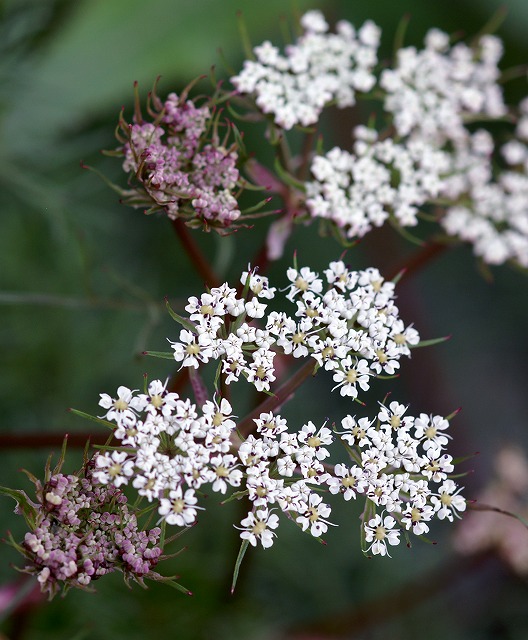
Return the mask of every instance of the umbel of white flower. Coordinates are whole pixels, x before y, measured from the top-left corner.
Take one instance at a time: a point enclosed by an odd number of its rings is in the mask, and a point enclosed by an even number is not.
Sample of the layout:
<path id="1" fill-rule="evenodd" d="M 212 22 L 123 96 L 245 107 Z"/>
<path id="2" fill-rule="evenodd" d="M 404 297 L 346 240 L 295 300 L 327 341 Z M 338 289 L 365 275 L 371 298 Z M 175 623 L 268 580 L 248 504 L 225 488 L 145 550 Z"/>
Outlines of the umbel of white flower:
<path id="1" fill-rule="evenodd" d="M 354 105 L 356 92 L 366 93 L 371 90 L 376 81 L 372 71 L 377 62 L 377 50 L 379 43 L 380 29 L 369 20 L 357 32 L 349 22 L 341 21 L 336 25 L 336 33 L 329 33 L 329 27 L 320 11 L 311 11 L 302 16 L 301 23 L 304 33 L 297 42 L 287 47 L 284 56 L 268 40 L 253 50 L 257 60 L 246 60 L 242 73 L 230 79 L 240 93 L 255 93 L 256 103 L 263 113 L 273 115 L 275 122 L 285 129 L 289 129 L 298 124 L 305 126 L 316 124 L 325 105 L 333 101 L 341 108 Z"/>
<path id="2" fill-rule="evenodd" d="M 114 434 L 120 449 L 98 454 L 94 476 L 102 484 L 132 485 L 142 497 L 156 505 L 160 520 L 178 527 L 188 527 L 196 521 L 200 508 L 197 493 L 207 487 L 223 496 L 248 497 L 251 509 L 238 526 L 242 540 L 268 548 L 273 544 L 280 523 L 288 520 L 317 538 L 326 533 L 331 522 L 330 495 L 336 495 L 347 501 L 363 498 L 367 503 L 363 518 L 365 552 L 388 555 L 388 546 L 398 543 L 401 529 L 420 535 L 427 533 L 432 518 L 451 519 L 466 507 L 459 488 L 449 476 L 453 471 L 453 460 L 446 452 L 448 421 L 438 415 L 406 416 L 407 407 L 394 401 L 367 418 L 349 414 L 339 419 L 339 425 L 291 424 L 275 410 L 260 412 L 241 431 L 231 403 L 220 393 L 221 385 L 200 405 L 167 390 L 167 384 L 155 379 L 142 394 L 121 386 L 114 397 L 102 393 L 100 404 L 106 411 L 103 418 L 115 424 Z M 199 375 L 198 369 L 214 360 L 225 385 L 248 382 L 260 391 L 271 391 L 276 375 L 273 359 L 287 355 L 313 363 L 313 370 L 325 369 L 335 382 L 334 390 L 354 401 L 378 374 L 393 374 L 419 339 L 417 331 L 404 325 L 394 303 L 394 283 L 384 281 L 377 270 L 350 271 L 342 261 L 331 263 L 322 278 L 307 267 L 292 267 L 286 272 L 290 284 L 282 292 L 286 301 L 296 308 L 292 317 L 282 310 L 268 313 L 265 301 L 279 296 L 267 279 L 249 270 L 242 275 L 243 295 L 225 284 L 188 301 L 188 318 L 176 318 L 187 327 L 172 344 L 175 360 Z M 329 448 L 336 439 L 344 443 L 341 457 L 334 461 Z"/>
<path id="3" fill-rule="evenodd" d="M 254 49 L 256 60 L 247 60 L 241 72 L 231 80 L 239 93 L 253 96 L 256 108 L 277 126 L 287 130 L 297 125 L 316 125 L 324 108 L 332 103 L 342 108 L 354 105 L 359 94 L 379 101 L 383 115 L 367 126 L 354 128 L 353 152 L 337 147 L 312 159 L 311 178 L 304 184 L 308 217 L 324 219 L 336 227 L 345 240 L 359 237 L 389 221 L 398 227 L 416 226 L 421 213 L 434 213 L 444 232 L 472 244 L 476 255 L 490 265 L 510 261 L 528 268 L 528 174 L 527 170 L 528 98 L 517 107 L 504 104 L 499 63 L 504 49 L 500 38 L 487 34 L 473 40 L 471 46 L 454 40 L 438 29 L 428 31 L 422 50 L 412 46 L 398 49 L 394 63 L 378 72 L 376 67 L 380 28 L 368 21 L 357 32 L 349 22 L 339 21 L 333 34 L 320 11 L 308 11 L 301 20 L 304 34 L 282 54 L 268 40 Z M 475 123 L 504 122 L 510 118 L 517 122 L 517 128 L 504 126 L 507 142 L 498 149 L 486 129 L 475 130 Z"/>

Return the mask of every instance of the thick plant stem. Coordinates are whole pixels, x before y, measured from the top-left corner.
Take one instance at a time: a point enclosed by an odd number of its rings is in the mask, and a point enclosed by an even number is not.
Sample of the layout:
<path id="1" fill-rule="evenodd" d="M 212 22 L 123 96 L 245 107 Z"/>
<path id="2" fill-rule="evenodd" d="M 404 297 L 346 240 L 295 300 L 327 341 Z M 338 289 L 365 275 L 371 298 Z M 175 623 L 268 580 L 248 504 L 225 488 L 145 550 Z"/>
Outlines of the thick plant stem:
<path id="1" fill-rule="evenodd" d="M 311 358 L 275 392 L 273 396 L 269 396 L 252 411 L 244 417 L 238 425 L 238 430 L 242 436 L 247 436 L 254 426 L 253 419 L 258 417 L 261 413 L 273 411 L 282 405 L 293 393 L 314 371 L 315 364 Z"/>
<path id="2" fill-rule="evenodd" d="M 433 260 L 449 248 L 448 244 L 432 241 L 419 250 L 413 255 L 405 260 L 404 263 L 389 273 L 387 279 L 391 280 L 403 272 L 403 277 L 408 277 L 411 273 L 419 271 L 422 267 Z"/>
<path id="3" fill-rule="evenodd" d="M 218 287 L 220 283 L 216 275 L 213 271 L 209 263 L 198 246 L 189 230 L 182 219 L 178 218 L 171 221 L 173 227 L 181 242 L 184 249 L 197 271 L 204 280 L 207 285 L 211 288 Z"/>

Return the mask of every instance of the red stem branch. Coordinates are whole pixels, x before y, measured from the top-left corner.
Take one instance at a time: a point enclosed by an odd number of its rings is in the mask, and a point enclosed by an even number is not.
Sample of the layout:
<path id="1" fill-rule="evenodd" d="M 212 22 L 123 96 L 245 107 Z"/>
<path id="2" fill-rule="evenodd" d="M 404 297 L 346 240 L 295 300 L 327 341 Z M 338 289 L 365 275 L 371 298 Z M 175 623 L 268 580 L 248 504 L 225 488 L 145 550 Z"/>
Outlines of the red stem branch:
<path id="1" fill-rule="evenodd" d="M 286 402 L 293 393 L 309 376 L 313 374 L 315 364 L 310 357 L 307 362 L 275 392 L 273 396 L 269 396 L 253 410 L 243 418 L 238 425 L 238 429 L 243 436 L 247 436 L 254 425 L 253 419 L 258 417 L 261 413 L 273 411 Z"/>
<path id="2" fill-rule="evenodd" d="M 387 279 L 391 280 L 399 274 L 404 272 L 403 277 L 407 277 L 411 273 L 418 271 L 420 269 L 426 264 L 434 259 L 442 253 L 448 248 L 448 244 L 432 241 L 416 252 L 409 258 L 408 258 L 398 267 L 389 272 Z"/>
<path id="3" fill-rule="evenodd" d="M 182 219 L 178 218 L 171 221 L 173 228 L 178 236 L 185 251 L 200 275 L 208 286 L 212 288 L 221 285 L 211 266 L 205 257 L 186 226 Z"/>
<path id="4" fill-rule="evenodd" d="M 64 433 L 27 433 L 23 434 L 0 434 L 0 450 L 25 449 L 45 448 L 57 446 L 61 447 L 65 437 Z M 108 439 L 108 433 L 102 433 L 95 434 L 87 432 L 82 433 L 68 434 L 68 448 L 84 448 L 88 439 L 92 445 L 102 445 L 106 443 Z"/>

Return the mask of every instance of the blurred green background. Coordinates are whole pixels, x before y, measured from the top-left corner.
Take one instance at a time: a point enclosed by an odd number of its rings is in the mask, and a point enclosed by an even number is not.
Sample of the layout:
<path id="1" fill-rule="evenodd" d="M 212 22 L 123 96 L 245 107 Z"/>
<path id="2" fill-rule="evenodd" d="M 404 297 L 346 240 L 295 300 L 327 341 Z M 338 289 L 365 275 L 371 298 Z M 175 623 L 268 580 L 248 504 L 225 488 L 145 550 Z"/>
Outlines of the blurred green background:
<path id="1" fill-rule="evenodd" d="M 218 47 L 237 70 L 244 60 L 236 22 L 236 10 L 242 9 L 254 45 L 266 39 L 281 43 L 280 18 L 292 15 L 290 2 L 238 0 L 5 0 L 0 3 L 0 352 L 1 434 L 85 433 L 92 426 L 66 412 L 72 406 L 96 414 L 98 395 L 122 384 L 138 388 L 144 372 L 164 378 L 171 373 L 166 362 L 141 358 L 143 349 L 165 350 L 167 336 L 175 337 L 175 326 L 164 310 L 163 296 L 180 299 L 202 292 L 202 280 L 192 272 L 167 220 L 122 207 L 115 196 L 95 175 L 81 170 L 81 160 L 123 184 L 119 161 L 103 157 L 99 150 L 115 146 L 113 132 L 121 106 L 131 113 L 133 81 L 138 80 L 143 96 L 161 74 L 160 94 L 178 90 L 219 60 Z M 151 638 L 159 634 L 184 639 L 362 638 L 367 639 L 522 639 L 528 637 L 527 584 L 493 558 L 457 559 L 450 548 L 448 526 L 435 526 L 436 548 L 421 544 L 395 550 L 393 559 L 366 560 L 360 553 L 356 511 L 335 509 L 339 529 L 331 534 L 326 548 L 285 524 L 273 549 L 247 554 L 236 596 L 229 596 L 229 584 L 239 542 L 231 523 L 240 517 L 235 504 L 217 508 L 211 503 L 200 524 L 181 539 L 190 548 L 163 570 L 176 572 L 195 595 L 190 599 L 165 587 L 128 590 L 117 575 L 101 581 L 96 594 L 72 593 L 49 604 L 38 600 L 4 619 L 2 632 L 11 639 Z M 413 410 L 447 414 L 460 405 L 464 410 L 453 423 L 453 454 L 481 453 L 465 467 L 475 472 L 462 481 L 470 498 L 489 478 L 493 453 L 502 442 L 510 441 L 528 447 L 527 277 L 505 267 L 493 269 L 494 282 L 483 280 L 468 247 L 448 251 L 401 284 L 398 302 L 405 320 L 414 322 L 424 338 L 453 334 L 450 343 L 417 352 L 402 367 L 402 379 L 389 383 L 395 398 L 412 404 Z M 528 3 L 523 0 L 398 1 L 298 0 L 298 9 L 322 8 L 330 22 L 344 17 L 358 26 L 369 17 L 383 28 L 382 56 L 389 56 L 397 26 L 405 12 L 412 16 L 405 42 L 419 45 L 429 26 L 472 35 L 502 6 L 509 12 L 498 33 L 506 43 L 505 67 L 527 62 Z M 195 232 L 195 236 L 222 275 L 235 280 L 263 238 L 265 222 L 253 230 L 223 239 Z M 390 231 L 382 230 L 348 253 L 347 258 L 357 268 L 374 264 L 389 273 L 417 250 Z M 314 227 L 298 229 L 287 245 L 285 258 L 270 270 L 280 287 L 295 248 L 301 263 L 320 269 L 342 252 L 331 238 L 320 239 Z M 19 470 L 23 466 L 39 476 L 50 448 L 26 449 L 6 446 L 0 452 L 0 485 L 31 488 Z M 318 378 L 301 404 L 292 402 L 285 413 L 300 421 L 321 420 L 341 407 L 320 406 L 318 390 L 328 390 L 330 381 Z M 341 114 L 326 123 L 326 141 L 347 147 L 353 122 Z M 6 545 L 1 547 L 1 595 L 18 580 L 10 565 L 17 558 Z M 6 498 L 0 502 L 2 537 L 9 528 L 19 538 L 25 530 Z M 69 471 L 80 466 L 81 451 L 70 450 Z M 512 89 L 514 99 L 526 94 L 525 82 Z M 388 388 L 379 386 L 370 408 Z"/>

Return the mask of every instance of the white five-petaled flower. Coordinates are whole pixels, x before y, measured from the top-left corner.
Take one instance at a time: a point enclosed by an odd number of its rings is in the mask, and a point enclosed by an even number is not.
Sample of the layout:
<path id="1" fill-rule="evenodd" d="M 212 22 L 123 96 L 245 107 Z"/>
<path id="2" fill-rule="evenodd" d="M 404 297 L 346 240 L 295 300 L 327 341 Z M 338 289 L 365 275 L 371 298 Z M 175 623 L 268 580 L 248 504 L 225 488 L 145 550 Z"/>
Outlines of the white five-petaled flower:
<path id="1" fill-rule="evenodd" d="M 388 552 L 387 544 L 394 546 L 399 544 L 399 539 L 400 531 L 395 529 L 396 521 L 392 516 L 385 516 L 383 519 L 381 515 L 377 514 L 364 525 L 365 533 L 365 539 L 367 543 L 371 543 L 367 550 L 374 555 L 391 556 Z"/>
<path id="2" fill-rule="evenodd" d="M 169 498 L 161 498 L 158 510 L 159 515 L 169 524 L 173 524 L 179 526 L 189 526 L 193 524 L 196 518 L 197 512 L 201 507 L 196 506 L 197 500 L 194 489 L 187 489 L 184 493 L 181 486 L 179 486 L 169 492 Z"/>
<path id="3" fill-rule="evenodd" d="M 272 531 L 277 528 L 279 524 L 279 519 L 277 515 L 265 508 L 260 508 L 255 511 L 250 512 L 241 522 L 242 527 L 235 527 L 242 531 L 240 535 L 243 540 L 247 540 L 254 548 L 259 540 L 264 549 L 273 546 L 273 537 L 277 535 Z"/>
<path id="4" fill-rule="evenodd" d="M 409 503 L 402 513 L 401 521 L 407 530 L 412 530 L 414 534 L 419 536 L 428 532 L 430 527 L 425 523 L 428 521 L 434 516 L 433 508 L 429 505 L 420 506 Z"/>
<path id="5" fill-rule="evenodd" d="M 355 399 L 358 395 L 357 385 L 364 391 L 369 390 L 369 378 L 372 374 L 370 373 L 367 360 L 355 358 L 348 356 L 340 362 L 340 368 L 335 370 L 333 376 L 333 380 L 337 383 L 332 390 L 339 388 L 341 396 L 349 396 Z"/>
<path id="6" fill-rule="evenodd" d="M 173 342 L 169 340 L 174 351 L 174 358 L 177 362 L 182 361 L 182 366 L 189 366 L 194 368 L 198 368 L 201 362 L 206 363 L 212 358 L 214 353 L 213 346 L 213 341 L 210 334 L 205 331 L 196 334 L 183 328 L 180 332 L 180 342 Z"/>
<path id="7" fill-rule="evenodd" d="M 303 531 L 309 529 L 312 536 L 317 537 L 324 533 L 328 530 L 328 524 L 334 524 L 329 522 L 325 519 L 330 515 L 331 511 L 330 506 L 322 502 L 322 497 L 315 493 L 310 493 L 306 509 L 295 519 L 301 526 Z"/>
<path id="8" fill-rule="evenodd" d="M 117 392 L 117 398 L 113 398 L 107 394 L 100 394 L 99 406 L 107 409 L 107 413 L 101 417 L 110 421 L 114 421 L 120 424 L 134 424 L 137 418 L 136 412 L 142 408 L 142 404 L 141 399 L 133 395 L 135 392 L 124 386 L 119 386 Z"/>
<path id="9" fill-rule="evenodd" d="M 428 416 L 427 414 L 421 413 L 414 423 L 415 429 L 415 437 L 422 441 L 422 446 L 425 451 L 433 449 L 439 453 L 447 444 L 450 436 L 444 432 L 449 428 L 449 422 L 441 416 Z"/>
<path id="10" fill-rule="evenodd" d="M 99 482 L 103 484 L 112 484 L 117 487 L 128 483 L 128 479 L 134 474 L 134 464 L 133 460 L 128 458 L 127 452 L 114 451 L 105 453 L 96 457 L 96 470 L 93 474 L 94 478 Z"/>
<path id="11" fill-rule="evenodd" d="M 458 494 L 463 488 L 458 488 L 453 480 L 446 480 L 438 489 L 438 494 L 431 497 L 431 503 L 438 518 L 442 520 L 447 519 L 452 522 L 454 516 L 461 518 L 458 512 L 462 512 L 466 510 L 466 500 Z"/>

